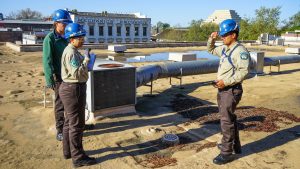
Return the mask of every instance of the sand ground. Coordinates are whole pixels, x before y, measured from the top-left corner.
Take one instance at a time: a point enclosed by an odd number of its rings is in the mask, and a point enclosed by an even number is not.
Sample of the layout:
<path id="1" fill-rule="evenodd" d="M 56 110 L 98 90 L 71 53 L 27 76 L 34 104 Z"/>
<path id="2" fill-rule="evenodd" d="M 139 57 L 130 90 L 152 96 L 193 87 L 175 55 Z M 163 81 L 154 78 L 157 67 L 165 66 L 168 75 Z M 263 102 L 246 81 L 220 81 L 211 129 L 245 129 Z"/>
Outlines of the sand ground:
<path id="1" fill-rule="evenodd" d="M 252 168 L 265 169 L 269 168 L 276 169 L 289 168 L 296 169 L 300 167 L 299 157 L 300 153 L 300 141 L 299 137 L 300 122 L 279 123 L 280 128 L 273 132 L 266 132 L 240 131 L 243 153 L 238 160 L 222 166 L 213 165 L 212 160 L 220 151 L 214 146 L 210 146 L 220 141 L 221 136 L 218 124 L 200 124 L 195 122 L 185 125 L 190 120 L 173 111 L 171 107 L 171 101 L 179 94 L 206 104 L 215 105 L 217 90 L 204 82 L 215 79 L 216 73 L 202 75 L 188 76 L 183 78 L 184 89 L 169 85 L 169 79 L 160 79 L 154 82 L 154 91 L 155 97 L 141 97 L 149 92 L 149 88 L 142 86 L 137 89 L 138 101 L 136 107 L 137 113 L 127 114 L 101 118 L 97 121 L 93 130 L 85 131 L 83 142 L 86 152 L 97 159 L 98 164 L 85 168 L 120 169 L 130 169 L 135 168 L 139 169 L 152 167 L 189 169 L 210 168 Z M 49 102 L 46 109 L 42 105 L 44 80 L 42 69 L 41 52 L 18 53 L 0 45 L 0 78 L 1 82 L 0 89 L 0 168 L 6 169 L 11 168 L 72 168 L 71 160 L 64 160 L 62 156 L 62 143 L 55 140 L 54 117 L 53 108 Z M 286 111 L 300 118 L 300 63 L 281 65 L 281 73 L 276 73 L 277 68 L 272 66 L 272 72 L 269 71 L 269 67 L 265 67 L 265 75 L 257 77 L 244 81 L 244 95 L 238 107 L 263 107 L 279 111 Z M 180 145 L 174 148 L 168 148 L 160 146 L 160 137 L 166 133 L 176 133 L 186 139 L 181 140 L 184 145 Z M 144 53 L 195 50 L 202 50 L 206 47 L 194 47 L 190 48 L 167 48 L 145 49 L 131 49 L 127 52 L 138 53 Z M 282 48 L 256 47 L 250 50 L 266 51 L 266 56 L 286 55 Z M 141 66 L 150 63 L 132 63 L 136 66 Z M 106 54 L 105 50 L 98 50 L 96 54 Z M 47 99 L 51 100 L 51 91 L 48 91 Z M 174 79 L 173 84 L 179 84 L 178 80 Z M 160 166 L 155 160 L 166 166 Z M 155 155 L 161 157 L 155 159 Z"/>

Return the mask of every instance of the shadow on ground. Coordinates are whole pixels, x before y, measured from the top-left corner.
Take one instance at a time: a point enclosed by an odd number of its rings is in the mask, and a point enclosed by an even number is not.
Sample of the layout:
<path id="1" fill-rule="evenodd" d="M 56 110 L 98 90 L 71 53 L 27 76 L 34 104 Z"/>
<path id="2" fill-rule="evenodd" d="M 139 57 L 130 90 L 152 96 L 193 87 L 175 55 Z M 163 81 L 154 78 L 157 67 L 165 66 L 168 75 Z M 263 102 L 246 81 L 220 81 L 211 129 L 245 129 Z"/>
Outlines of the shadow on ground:
<path id="1" fill-rule="evenodd" d="M 88 131 L 84 133 L 85 136 L 98 135 L 107 133 L 118 132 L 141 127 L 150 126 L 163 126 L 161 127 L 175 126 L 190 121 L 190 117 L 184 117 L 178 113 L 174 113 L 170 106 L 171 106 L 170 102 L 177 94 L 186 95 L 191 92 L 200 87 L 208 85 L 207 81 L 206 82 L 198 83 L 183 85 L 184 89 L 172 88 L 166 90 L 151 98 L 146 97 L 140 98 L 136 107 L 139 113 L 135 114 L 133 113 L 129 114 L 115 115 L 108 118 L 128 117 L 137 115 L 141 118 L 132 120 L 128 119 L 115 122 L 98 122 L 95 126 L 94 130 Z M 105 155 L 97 158 L 97 162 L 101 162 L 122 157 L 131 156 L 135 158 L 136 156 L 145 155 L 166 149 L 168 147 L 161 146 L 161 140 L 157 139 L 143 142 L 137 138 L 133 140 L 131 145 L 125 145 L 119 142 L 115 147 L 109 147 L 86 151 L 88 155 L 102 154 L 107 152 L 111 152 L 111 154 Z M 300 125 L 278 131 L 264 138 L 247 144 L 242 146 L 243 153 L 240 158 L 256 153 L 263 152 L 282 145 L 299 138 Z M 179 134 L 178 135 L 181 140 L 185 140 L 180 144 L 193 144 L 220 132 L 218 121 L 210 121 L 212 122 L 202 124 L 200 128 L 192 129 Z M 201 113 L 201 107 L 198 111 L 197 118 L 207 115 L 208 113 L 217 113 L 217 107 L 212 103 L 197 98 L 193 98 L 206 105 L 214 107 L 210 112 Z M 260 121 L 264 120 L 264 116 L 256 116 L 258 117 L 244 118 L 239 121 L 244 122 Z M 201 138 L 197 137 L 191 137 L 191 133 L 202 133 Z M 253 107 L 244 107 L 248 109 Z M 163 116 L 159 117 L 157 116 L 163 114 Z M 209 133 L 205 132 L 209 129 Z M 153 117 L 151 118 L 144 118 L 146 117 Z"/>

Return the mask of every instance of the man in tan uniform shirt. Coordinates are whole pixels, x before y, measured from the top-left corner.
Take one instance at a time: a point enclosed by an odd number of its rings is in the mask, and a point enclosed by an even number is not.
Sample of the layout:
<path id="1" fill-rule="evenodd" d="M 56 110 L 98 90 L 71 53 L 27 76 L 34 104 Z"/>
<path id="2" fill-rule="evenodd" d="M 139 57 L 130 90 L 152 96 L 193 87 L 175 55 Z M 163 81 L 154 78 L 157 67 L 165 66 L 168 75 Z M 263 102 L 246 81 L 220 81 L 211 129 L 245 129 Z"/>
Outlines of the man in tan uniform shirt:
<path id="1" fill-rule="evenodd" d="M 207 47 L 209 52 L 215 55 L 220 56 L 220 62 L 218 70 L 217 79 L 214 86 L 218 89 L 217 101 L 218 101 L 219 112 L 221 116 L 220 122 L 221 124 L 221 129 L 223 136 L 221 142 L 218 147 L 222 152 L 212 161 L 216 164 L 225 164 L 234 160 L 235 158 L 233 153 L 237 154 L 241 154 L 241 147 L 237 123 L 237 118 L 234 112 L 238 103 L 241 99 L 243 91 L 242 86 L 242 81 L 244 80 L 248 73 L 250 59 L 250 55 L 246 48 L 240 44 L 237 40 L 239 32 L 238 26 L 234 20 L 229 19 L 223 21 L 220 25 L 220 30 L 219 34 L 223 41 L 224 45 L 216 47 L 215 44 L 218 35 L 217 31 L 212 33 L 208 40 Z"/>
<path id="2" fill-rule="evenodd" d="M 82 140 L 85 123 L 85 115 L 86 93 L 86 83 L 88 79 L 88 73 L 89 53 L 86 53 L 84 56 L 79 53 L 78 49 L 83 45 L 84 41 L 84 37 L 86 33 L 82 26 L 76 23 L 71 23 L 73 24 L 68 24 L 65 30 L 65 37 L 69 39 L 70 43 L 68 45 L 64 50 L 62 57 L 61 64 L 61 73 L 63 82 L 59 90 L 60 95 L 65 108 L 65 120 L 63 130 L 63 154 L 65 159 L 69 159 L 72 158 L 74 168 L 75 167 L 87 166 L 91 165 L 96 164 L 95 158 L 88 157 L 83 149 Z"/>
<path id="3" fill-rule="evenodd" d="M 64 82 L 73 83 L 86 83 L 88 79 L 88 71 L 87 66 L 88 62 L 87 61 L 72 44 L 67 44 L 69 45 L 65 48 L 62 59 L 62 71 L 61 69 L 62 78 Z"/>

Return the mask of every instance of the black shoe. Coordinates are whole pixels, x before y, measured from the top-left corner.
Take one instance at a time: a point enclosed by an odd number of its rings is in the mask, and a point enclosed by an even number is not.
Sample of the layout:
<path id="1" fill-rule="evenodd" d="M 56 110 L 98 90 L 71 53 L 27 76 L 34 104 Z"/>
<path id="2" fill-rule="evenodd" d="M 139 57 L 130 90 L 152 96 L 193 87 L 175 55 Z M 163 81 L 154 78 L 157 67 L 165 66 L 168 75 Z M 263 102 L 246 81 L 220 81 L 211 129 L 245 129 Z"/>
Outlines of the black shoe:
<path id="1" fill-rule="evenodd" d="M 233 154 L 228 155 L 224 155 L 220 154 L 218 156 L 213 159 L 213 163 L 218 165 L 222 165 L 233 161 L 234 159 L 235 161 L 235 158 Z"/>
<path id="2" fill-rule="evenodd" d="M 241 154 L 242 153 L 241 148 L 233 148 L 233 154 Z M 221 150 L 222 150 L 222 144 L 217 144 L 218 149 Z"/>
<path id="3" fill-rule="evenodd" d="M 73 162 L 73 165 L 75 168 L 83 166 L 88 166 L 96 164 L 97 162 L 95 158 L 86 157 L 82 159 L 75 162 Z"/>
<path id="4" fill-rule="evenodd" d="M 71 158 L 71 155 L 62 155 L 64 156 L 64 160 L 65 158 L 66 160 Z"/>
<path id="5" fill-rule="evenodd" d="M 63 139 L 63 134 L 61 133 L 57 133 L 56 138 L 58 141 L 62 141 Z"/>

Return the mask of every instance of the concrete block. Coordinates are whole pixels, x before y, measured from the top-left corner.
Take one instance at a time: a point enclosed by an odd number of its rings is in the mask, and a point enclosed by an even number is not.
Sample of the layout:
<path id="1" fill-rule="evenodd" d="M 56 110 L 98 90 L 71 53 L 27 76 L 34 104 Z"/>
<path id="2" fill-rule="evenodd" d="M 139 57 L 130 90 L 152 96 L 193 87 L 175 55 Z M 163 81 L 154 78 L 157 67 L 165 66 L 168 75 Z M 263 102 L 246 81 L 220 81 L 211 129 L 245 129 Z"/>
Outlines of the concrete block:
<path id="1" fill-rule="evenodd" d="M 275 41 L 276 46 L 277 45 L 284 46 L 284 39 L 280 38 L 277 38 Z"/>
<path id="2" fill-rule="evenodd" d="M 20 52 L 21 52 L 21 47 L 20 46 L 10 42 L 6 42 L 6 46 L 10 48 L 15 51 Z"/>
<path id="3" fill-rule="evenodd" d="M 294 54 L 300 54 L 300 48 L 286 48 L 285 51 L 285 53 Z"/>
<path id="4" fill-rule="evenodd" d="M 176 61 L 180 62 L 185 61 L 191 61 L 196 60 L 196 54 L 192 53 L 170 53 L 169 56 L 168 60 Z"/>
<path id="5" fill-rule="evenodd" d="M 263 74 L 264 64 L 264 57 L 265 53 L 263 52 L 250 52 L 251 62 L 250 72 L 252 73 L 259 74 Z"/>
<path id="6" fill-rule="evenodd" d="M 108 50 L 118 53 L 125 52 L 127 50 L 126 45 L 109 45 L 108 48 Z"/>

